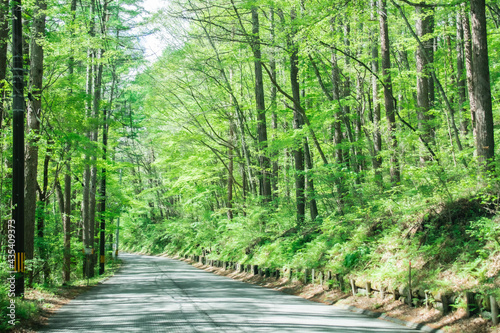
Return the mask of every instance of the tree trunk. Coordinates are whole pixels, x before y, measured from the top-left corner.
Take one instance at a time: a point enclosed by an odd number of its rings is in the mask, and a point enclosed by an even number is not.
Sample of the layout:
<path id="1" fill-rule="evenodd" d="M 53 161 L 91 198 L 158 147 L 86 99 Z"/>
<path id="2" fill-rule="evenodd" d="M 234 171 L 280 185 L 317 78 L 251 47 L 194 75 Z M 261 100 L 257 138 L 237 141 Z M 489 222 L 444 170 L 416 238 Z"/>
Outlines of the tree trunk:
<path id="1" fill-rule="evenodd" d="M 384 95 L 387 123 L 388 121 L 390 154 L 391 163 L 390 167 L 391 183 L 394 186 L 400 182 L 399 162 L 397 156 L 397 149 L 398 145 L 395 133 L 396 128 L 395 115 L 395 109 L 393 101 L 392 86 L 392 82 L 390 72 L 391 65 L 390 56 L 390 48 L 388 32 L 388 24 L 387 17 L 386 0 L 378 0 L 379 8 L 379 21 L 381 45 L 382 69 L 384 88 Z"/>
<path id="2" fill-rule="evenodd" d="M 64 211 L 62 212 L 63 216 L 63 231 L 64 235 L 63 246 L 63 283 L 69 282 L 71 277 L 71 221 L 72 203 L 71 196 L 72 192 L 71 185 L 71 167 L 70 146 L 68 143 L 66 149 L 68 156 L 66 163 L 66 171 L 64 179 Z M 72 24 L 75 20 L 77 0 L 72 0 L 71 2 Z M 72 76 L 74 71 L 74 64 L 73 49 L 69 62 L 69 75 Z M 72 36 L 74 36 L 74 31 L 72 31 Z"/>
<path id="3" fill-rule="evenodd" d="M 319 214 L 317 206 L 316 195 L 314 184 L 314 180 L 312 172 L 313 167 L 313 163 L 307 138 L 304 141 L 304 153 L 306 165 L 308 170 L 307 177 L 306 188 L 307 186 L 307 197 L 309 201 L 309 208 L 311 217 L 311 221 L 315 221 L 315 220 Z"/>
<path id="4" fill-rule="evenodd" d="M 381 171 L 382 161 L 382 157 L 380 156 L 382 149 L 382 138 L 380 129 L 381 113 L 381 109 L 379 100 L 378 95 L 378 80 L 376 76 L 372 74 L 371 79 L 373 108 L 372 106 L 373 118 L 373 139 L 374 151 L 373 166 L 375 175 L 375 179 L 378 185 L 382 187 L 383 179 Z M 372 46 L 371 51 L 372 55 L 371 68 L 373 73 L 378 74 L 379 72 L 379 57 L 378 46 L 376 42 L 372 40 Z M 371 5 L 374 6 L 374 1 Z M 373 18 L 374 20 L 374 16 L 372 13 Z"/>
<path id="5" fill-rule="evenodd" d="M 278 125 L 278 121 L 276 112 L 277 106 L 277 89 L 274 83 L 271 87 L 271 109 L 272 115 L 271 115 L 273 134 L 273 140 L 275 139 L 277 131 Z M 278 154 L 274 153 L 273 157 L 272 166 L 272 173 L 271 182 L 273 197 L 278 196 L 278 179 L 279 167 L 277 159 L 278 159 Z M 270 68 L 272 76 L 273 81 L 277 82 L 276 59 L 276 50 L 277 49 L 273 48 L 270 63 Z M 271 19 L 271 35 L 273 46 L 275 42 L 275 31 L 274 10 L 272 7 L 270 11 Z"/>
<path id="6" fill-rule="evenodd" d="M 103 167 L 101 171 L 100 198 L 100 213 L 99 248 L 100 255 L 99 262 L 99 276 L 105 273 L 105 244 L 106 208 L 106 167 Z M 102 61 L 104 50 L 102 48 L 99 52 L 98 62 L 99 61 L 98 75 L 96 85 L 96 94 L 94 102 L 97 100 L 96 111 L 96 118 L 98 118 L 100 101 L 101 101 L 101 91 L 103 66 Z M 102 156 L 103 164 L 106 165 L 107 156 L 108 134 L 108 116 L 106 108 L 103 108 L 102 141 L 103 154 Z M 108 2 L 105 1 L 101 13 L 101 38 L 105 38 L 107 29 L 108 11 L 107 6 Z M 109 107 L 112 108 L 113 104 L 113 96 L 115 85 L 115 73 L 113 73 L 113 79 L 111 85 L 111 89 Z M 159 201 L 157 206 L 161 207 Z"/>
<path id="7" fill-rule="evenodd" d="M 416 32 L 418 36 L 423 42 L 424 47 L 417 47 L 416 54 L 417 84 L 417 106 L 418 128 L 421 133 L 422 137 L 426 142 L 430 142 L 431 136 L 431 131 L 429 122 L 430 118 L 428 114 L 430 110 L 430 89 L 429 85 L 430 81 L 429 68 L 431 65 L 428 61 L 430 58 L 430 54 L 433 53 L 433 39 L 429 39 L 425 40 L 426 36 L 431 33 L 430 29 L 431 17 L 428 10 L 418 5 L 416 8 L 417 17 L 416 24 Z M 422 164 L 423 164 L 430 159 L 426 151 L 421 151 L 420 158 Z"/>
<path id="8" fill-rule="evenodd" d="M 25 172 L 26 176 L 25 189 L 25 233 L 26 255 L 26 259 L 33 259 L 34 250 L 33 246 L 34 240 L 36 208 L 37 178 L 38 156 L 38 143 L 40 132 L 40 124 L 42 105 L 43 71 L 44 52 L 41 40 L 45 34 L 45 12 L 48 5 L 43 1 L 36 1 L 35 10 L 33 16 L 31 46 L 30 69 L 30 84 L 29 89 L 31 93 L 27 117 L 27 122 L 29 133 L 31 133 L 31 138 L 26 147 L 26 153 Z"/>
<path id="9" fill-rule="evenodd" d="M 37 229 L 39 249 L 40 258 L 44 261 L 43 263 L 44 281 L 47 284 L 50 280 L 50 268 L 48 264 L 48 255 L 47 242 L 44 238 L 45 221 L 47 201 L 48 199 L 48 169 L 50 161 L 50 157 L 51 149 L 47 149 L 47 152 L 44 159 L 43 170 L 43 179 L 42 188 L 39 195 L 40 203 L 39 214 L 37 224 Z"/>
<path id="10" fill-rule="evenodd" d="M 252 47 L 254 58 L 255 90 L 255 96 L 257 112 L 257 127 L 259 147 L 260 177 L 259 176 L 260 190 L 260 195 L 262 195 L 264 202 L 270 202 L 271 200 L 270 159 L 266 156 L 268 147 L 267 140 L 267 134 L 265 100 L 263 82 L 263 76 L 261 58 L 261 49 L 259 33 L 259 19 L 258 12 L 256 7 L 252 7 Z"/>
<path id="11" fill-rule="evenodd" d="M 100 275 L 104 274 L 105 268 L 105 236 L 106 214 L 106 169 L 104 166 L 101 171 L 100 199 L 100 218 L 101 220 L 99 236 L 100 246 L 99 274 Z M 108 128 L 107 124 L 108 120 L 106 107 L 103 110 L 103 123 L 102 134 L 103 154 L 102 158 L 104 163 L 106 163 L 107 156 L 108 132 Z"/>
<path id="12" fill-rule="evenodd" d="M 473 91 L 475 101 L 476 129 L 476 149 L 479 163 L 482 168 L 487 171 L 491 171 L 493 167 L 491 163 L 494 156 L 494 138 L 491 91 L 488 52 L 485 6 L 485 0 L 470 0 L 471 7 L 470 10 L 471 16 L 473 63 L 473 82 L 474 86 Z"/>
<path id="13" fill-rule="evenodd" d="M 66 166 L 66 171 L 64 179 L 64 200 L 63 225 L 64 238 L 63 261 L 63 282 L 65 283 L 70 281 L 71 268 L 71 213 L 72 209 L 71 196 L 71 160 L 69 157 Z M 67 149 L 68 154 L 70 149 Z"/>
<path id="14" fill-rule="evenodd" d="M 296 198 L 296 208 L 297 226 L 303 226 L 305 215 L 305 187 L 304 164 L 303 139 L 300 143 L 296 143 L 293 152 L 295 164 L 295 176 Z M 298 51 L 297 46 L 293 41 L 293 36 L 289 36 L 290 58 L 290 75 L 292 94 L 294 100 L 293 121 L 293 127 L 296 131 L 303 127 L 304 121 L 300 111 L 300 88 L 298 78 Z M 291 15 L 292 23 L 296 17 L 295 10 L 291 9 Z"/>
<path id="15" fill-rule="evenodd" d="M 465 113 L 466 111 L 464 106 L 466 101 L 466 83 L 465 79 L 466 75 L 464 66 L 465 61 L 464 48 L 464 34 L 462 22 L 462 16 L 459 9 L 457 12 L 456 27 L 456 42 L 457 64 L 457 72 L 456 83 L 458 91 L 459 115 L 461 119 L 460 126 L 461 131 L 464 136 L 466 136 L 468 132 L 468 122 L 465 118 Z"/>
<path id="16" fill-rule="evenodd" d="M 350 118 L 351 108 L 348 103 L 345 103 L 342 108 L 343 110 L 342 115 L 342 119 L 345 126 L 345 131 L 349 140 L 349 151 L 346 151 L 347 159 L 350 163 L 351 170 L 354 170 L 357 174 L 359 170 L 358 160 L 358 156 Z M 348 100 L 351 95 L 351 91 L 352 87 L 350 77 L 348 72 L 345 76 L 343 95 L 344 99 Z M 349 37 L 350 33 L 350 24 L 346 23 L 343 28 L 344 28 L 344 44 L 346 49 L 349 50 L 350 48 L 350 41 Z M 350 62 L 351 58 L 346 55 L 345 58 L 345 64 L 346 68 L 350 68 L 351 66 Z M 359 179 L 360 178 L 356 177 L 355 182 L 357 184 L 359 184 Z"/>
<path id="17" fill-rule="evenodd" d="M 470 109 L 473 133 L 474 141 L 477 137 L 476 132 L 477 131 L 476 124 L 476 105 L 474 91 L 473 57 L 472 54 L 472 39 L 471 35 L 470 26 L 469 16 L 464 12 L 465 5 L 463 5 L 460 11 L 460 14 L 462 18 L 463 31 L 464 35 L 464 52 L 466 73 L 467 89 L 469 100 Z"/>
<path id="18" fill-rule="evenodd" d="M 82 232 L 83 236 L 83 241 L 85 249 L 91 249 L 93 244 L 93 234 L 91 233 L 90 210 L 91 177 L 90 153 L 85 154 L 83 181 L 82 215 L 82 224 L 83 228 Z M 90 119 L 92 111 L 92 105 L 91 103 L 93 87 L 93 67 L 92 65 L 93 53 L 89 48 L 87 55 L 87 60 L 86 93 L 86 115 L 87 119 Z M 84 260 L 83 267 L 83 273 L 84 277 L 90 277 L 90 254 L 87 253 Z M 91 129 L 89 129 L 86 134 L 90 141 L 92 138 Z M 91 147 L 87 145 L 86 150 L 90 152 Z"/>
<path id="19" fill-rule="evenodd" d="M 234 150 L 231 146 L 228 150 L 228 168 L 227 191 L 227 216 L 229 220 L 233 219 L 233 188 L 234 166 Z M 233 140 L 232 127 L 230 130 L 230 134 L 231 142 L 233 142 Z"/>

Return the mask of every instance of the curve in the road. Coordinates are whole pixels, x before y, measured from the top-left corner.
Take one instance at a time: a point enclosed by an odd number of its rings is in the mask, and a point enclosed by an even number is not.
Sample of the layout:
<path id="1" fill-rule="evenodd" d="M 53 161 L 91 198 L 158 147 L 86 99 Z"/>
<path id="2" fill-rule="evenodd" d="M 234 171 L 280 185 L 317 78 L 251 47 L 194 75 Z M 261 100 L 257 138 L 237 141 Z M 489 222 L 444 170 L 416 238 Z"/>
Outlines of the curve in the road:
<path id="1" fill-rule="evenodd" d="M 48 325 L 40 331 L 45 332 L 205 332 L 307 332 L 396 333 L 409 332 L 414 330 L 381 320 L 372 318 L 276 291 L 248 284 L 206 272 L 193 267 L 184 262 L 166 258 L 123 254 L 124 265 L 116 275 L 73 300 L 48 319 Z"/>

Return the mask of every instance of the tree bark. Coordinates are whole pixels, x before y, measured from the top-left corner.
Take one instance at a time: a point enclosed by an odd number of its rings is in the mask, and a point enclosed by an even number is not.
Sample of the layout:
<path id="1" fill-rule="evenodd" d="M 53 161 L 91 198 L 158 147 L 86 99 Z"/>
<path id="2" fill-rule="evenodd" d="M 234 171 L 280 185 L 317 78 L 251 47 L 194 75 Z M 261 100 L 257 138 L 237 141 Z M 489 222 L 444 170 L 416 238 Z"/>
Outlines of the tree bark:
<path id="1" fill-rule="evenodd" d="M 387 122 L 388 122 L 390 155 L 391 162 L 390 169 L 391 183 L 393 186 L 400 182 L 400 178 L 399 163 L 397 155 L 397 149 L 398 145 L 395 133 L 396 128 L 395 115 L 395 108 L 392 95 L 392 82 L 390 72 L 391 65 L 390 56 L 390 48 L 388 32 L 388 24 L 387 17 L 386 0 L 378 0 L 379 8 L 379 22 L 381 46 L 382 68 L 384 87 L 384 97 Z"/>
<path id="2" fill-rule="evenodd" d="M 105 248 L 106 206 L 106 167 L 104 166 L 101 171 L 100 198 L 100 216 L 99 241 L 99 276 L 105 273 Z M 100 111 L 101 93 L 103 66 L 102 60 L 104 52 L 104 49 L 100 49 L 98 58 L 99 64 L 97 81 L 96 86 L 96 93 L 95 100 L 97 100 L 96 111 L 96 119 Z M 103 116 L 102 127 L 102 144 L 103 152 L 102 159 L 105 166 L 107 157 L 108 133 L 108 113 L 105 107 L 102 111 Z M 109 15 L 107 6 L 109 2 L 105 1 L 101 13 L 101 32 L 100 36 L 103 40 L 106 36 L 107 28 L 107 23 Z M 113 104 L 115 81 L 115 74 L 113 71 L 112 78 L 109 106 L 111 108 Z M 158 205 L 161 213 L 161 206 L 159 201 Z"/>
<path id="3" fill-rule="evenodd" d="M 433 32 L 430 31 L 431 17 L 428 9 L 420 6 L 416 6 L 417 19 L 416 22 L 416 32 L 418 36 L 423 42 L 423 47 L 417 47 L 416 54 L 417 84 L 417 104 L 418 128 L 421 133 L 422 137 L 426 142 L 430 142 L 431 136 L 431 131 L 429 123 L 430 118 L 428 114 L 430 110 L 430 89 L 429 85 L 430 81 L 429 68 L 432 64 L 429 63 L 430 55 L 433 51 L 433 39 L 429 39 L 425 40 L 426 36 Z M 429 160 L 429 157 L 423 150 L 420 155 L 420 159 L 422 164 Z"/>
<path id="4" fill-rule="evenodd" d="M 266 116 L 265 101 L 263 81 L 263 76 L 261 58 L 261 49 L 259 33 L 259 17 L 257 7 L 252 7 L 252 47 L 254 58 L 255 90 L 255 95 L 257 114 L 257 127 L 259 147 L 260 177 L 259 176 L 260 190 L 260 194 L 263 198 L 263 202 L 270 202 L 272 197 L 271 194 L 270 163 L 270 159 L 267 155 L 267 135 Z"/>
<path id="5" fill-rule="evenodd" d="M 466 73 L 464 72 L 465 68 L 464 41 L 464 34 L 462 20 L 462 16 L 459 9 L 457 12 L 456 25 L 456 47 L 457 59 L 456 82 L 458 93 L 459 111 L 459 115 L 461 119 L 460 126 L 461 131 L 462 135 L 466 136 L 468 132 L 468 122 L 465 118 L 465 107 L 464 107 L 466 100 L 466 80 L 465 82 Z"/>
<path id="6" fill-rule="evenodd" d="M 71 160 L 69 157 L 66 163 L 66 171 L 64 179 L 64 201 L 63 224 L 64 241 L 63 258 L 63 282 L 70 282 L 71 266 L 71 213 L 72 209 L 71 196 Z M 68 154 L 70 149 L 67 149 Z"/>
<path id="7" fill-rule="evenodd" d="M 472 36 L 473 66 L 473 82 L 474 86 L 473 91 L 475 101 L 476 129 L 476 148 L 479 164 L 486 171 L 491 171 L 493 167 L 491 163 L 494 156 L 494 138 L 491 91 L 489 65 L 486 21 L 485 6 L 485 0 L 471 0 L 470 5 Z"/>
<path id="8" fill-rule="evenodd" d="M 34 240 L 36 212 L 36 196 L 37 190 L 38 144 L 40 132 L 40 123 L 42 107 L 43 69 L 44 53 L 42 40 L 45 34 L 45 12 L 48 4 L 43 0 L 38 0 L 35 5 L 32 27 L 30 69 L 30 83 L 29 88 L 30 92 L 29 105 L 27 119 L 28 130 L 31 137 L 26 146 L 25 169 L 26 180 L 25 185 L 25 229 L 26 259 L 33 259 L 34 251 Z"/>
<path id="9" fill-rule="evenodd" d="M 276 112 L 277 106 L 277 89 L 274 83 L 271 87 L 271 97 L 270 95 L 271 103 L 271 116 L 273 135 L 272 139 L 274 140 L 276 136 L 278 125 L 278 121 Z M 274 153 L 272 160 L 272 173 L 271 182 L 273 197 L 277 196 L 278 190 L 278 181 L 279 167 L 277 159 L 278 158 L 277 153 Z M 270 68 L 273 81 L 277 81 L 276 60 L 276 50 L 277 49 L 273 48 L 270 63 Z M 275 29 L 274 10 L 272 7 L 270 11 L 271 21 L 271 33 L 272 43 L 274 46 L 275 40 Z"/>
<path id="10" fill-rule="evenodd" d="M 309 203 L 309 207 L 311 219 L 311 221 L 315 221 L 315 220 L 319 214 L 317 204 L 316 198 L 316 194 L 313 175 L 312 176 L 313 163 L 308 142 L 307 137 L 304 141 L 304 152 L 305 160 L 308 171 L 307 176 L 307 180 L 306 184 L 307 190 L 306 192 Z"/>
<path id="11" fill-rule="evenodd" d="M 381 115 L 381 108 L 378 96 L 378 80 L 376 76 L 372 74 L 371 78 L 372 94 L 373 108 L 372 106 L 373 118 L 373 140 L 374 150 L 373 167 L 375 175 L 375 179 L 378 185 L 382 187 L 383 179 L 381 170 L 382 163 L 382 159 L 380 155 L 382 150 L 382 138 L 380 129 Z M 371 52 L 372 56 L 371 67 L 372 72 L 378 75 L 379 71 L 379 54 L 378 45 L 375 40 L 372 41 Z M 371 6 L 372 4 L 371 18 L 374 22 L 375 19 L 376 7 L 375 1 L 372 1 Z M 375 30 L 373 35 L 376 36 Z"/>
<path id="12" fill-rule="evenodd" d="M 467 92 L 469 99 L 470 110 L 471 116 L 472 126 L 474 141 L 477 137 L 476 132 L 477 131 L 476 124 L 476 105 L 474 91 L 474 83 L 472 47 L 472 40 L 470 28 L 470 23 L 469 16 L 465 12 L 465 5 L 463 5 L 460 11 L 460 14 L 462 18 L 463 31 L 464 35 L 464 53 L 466 73 L 467 88 Z"/>
<path id="13" fill-rule="evenodd" d="M 86 149 L 90 153 L 86 153 L 84 160 L 83 189 L 82 208 L 82 225 L 83 241 L 85 249 L 93 250 L 93 242 L 94 238 L 93 231 L 93 227 L 90 216 L 90 208 L 91 204 L 90 200 L 91 194 L 91 160 L 90 156 L 91 146 L 87 146 Z M 86 118 L 91 120 L 92 114 L 92 100 L 94 85 L 94 68 L 93 64 L 94 54 L 93 50 L 89 48 L 87 52 L 86 94 Z M 83 273 L 84 277 L 90 277 L 91 275 L 91 254 L 86 254 L 83 265 Z M 90 25 L 90 29 L 89 33 L 90 37 L 94 37 L 94 29 L 93 12 Z M 86 135 L 91 142 L 93 137 L 92 128 L 88 128 Z"/>
<path id="14" fill-rule="evenodd" d="M 305 189 L 304 160 L 303 141 L 301 138 L 301 142 L 297 142 L 294 147 L 293 152 L 295 164 L 295 176 L 296 198 L 296 208 L 297 226 L 303 226 L 305 215 Z M 300 109 L 300 87 L 298 79 L 298 47 L 293 41 L 293 34 L 296 32 L 292 32 L 292 36 L 289 36 L 290 68 L 290 80 L 294 102 L 293 119 L 293 127 L 295 130 L 299 130 L 303 127 L 304 121 Z M 290 15 L 292 22 L 295 20 L 296 16 L 295 10 L 293 8 Z"/>
<path id="15" fill-rule="evenodd" d="M 66 170 L 64 178 L 64 209 L 62 213 L 63 215 L 63 231 L 64 235 L 63 246 L 63 268 L 62 272 L 63 278 L 63 283 L 69 282 L 71 278 L 71 219 L 72 205 L 71 196 L 72 192 L 71 183 L 71 167 L 70 146 L 68 143 L 65 149 L 68 156 L 66 163 Z M 75 20 L 77 0 L 72 0 L 71 2 L 72 24 Z M 69 75 L 72 76 L 74 71 L 74 64 L 73 49 L 69 62 Z M 72 31 L 72 36 L 74 36 L 74 31 Z"/>
<path id="16" fill-rule="evenodd" d="M 233 188 L 234 166 L 234 148 L 229 146 L 228 151 L 228 168 L 227 191 L 227 216 L 229 220 L 233 219 Z M 230 142 L 233 143 L 234 141 L 234 135 L 232 121 L 231 119 L 230 124 Z"/>
<path id="17" fill-rule="evenodd" d="M 45 219 L 47 202 L 48 198 L 48 170 L 50 161 L 50 157 L 51 149 L 47 148 L 47 152 L 44 159 L 43 170 L 43 177 L 42 188 L 39 195 L 40 203 L 39 214 L 37 224 L 37 229 L 40 259 L 44 260 L 43 264 L 44 280 L 45 283 L 49 283 L 50 279 L 50 268 L 47 261 L 48 259 L 48 252 L 46 240 L 44 240 Z"/>

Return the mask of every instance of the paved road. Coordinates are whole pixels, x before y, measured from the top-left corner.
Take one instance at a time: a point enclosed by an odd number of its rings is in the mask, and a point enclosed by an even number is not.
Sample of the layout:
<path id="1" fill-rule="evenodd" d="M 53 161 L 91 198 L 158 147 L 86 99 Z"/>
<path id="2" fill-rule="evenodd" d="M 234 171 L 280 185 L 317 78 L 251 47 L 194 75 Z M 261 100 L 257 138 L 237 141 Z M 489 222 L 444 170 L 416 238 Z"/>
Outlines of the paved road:
<path id="1" fill-rule="evenodd" d="M 363 333 L 376 332 L 393 333 L 408 332 L 413 330 L 386 321 L 370 318 L 322 304 L 308 301 L 299 297 L 284 294 L 277 291 L 247 284 L 200 270 L 184 262 L 164 258 L 123 254 L 124 266 L 116 275 L 73 300 L 61 308 L 51 319 L 41 332 L 213 332 L 350 332 Z"/>

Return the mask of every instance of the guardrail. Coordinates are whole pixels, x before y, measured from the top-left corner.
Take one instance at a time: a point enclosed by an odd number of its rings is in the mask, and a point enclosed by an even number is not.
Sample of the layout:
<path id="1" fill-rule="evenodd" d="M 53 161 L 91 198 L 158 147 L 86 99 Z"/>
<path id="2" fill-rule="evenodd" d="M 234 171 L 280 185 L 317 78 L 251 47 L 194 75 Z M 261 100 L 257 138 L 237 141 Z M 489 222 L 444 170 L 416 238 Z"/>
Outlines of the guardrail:
<path id="1" fill-rule="evenodd" d="M 497 300 L 493 295 L 489 295 L 476 292 L 468 291 L 462 293 L 444 292 L 433 292 L 417 287 L 411 288 L 407 285 L 402 285 L 398 287 L 389 288 L 380 284 L 376 285 L 368 281 L 361 283 L 350 277 L 347 282 L 345 277 L 328 270 L 324 271 L 315 269 L 298 269 L 286 267 L 279 269 L 272 269 L 249 264 L 245 264 L 209 259 L 204 256 L 187 255 L 183 257 L 197 263 L 214 267 L 218 267 L 228 270 L 234 270 L 241 273 L 245 272 L 264 277 L 285 278 L 289 280 L 297 280 L 305 284 L 311 283 L 317 285 L 322 285 L 325 290 L 329 290 L 337 287 L 346 293 L 348 289 L 353 296 L 363 295 L 368 296 L 378 293 L 381 298 L 385 298 L 388 295 L 392 295 L 395 300 L 399 300 L 411 306 L 425 306 L 437 308 L 445 315 L 451 312 L 454 306 L 458 304 L 461 299 L 465 300 L 467 317 L 476 314 L 481 315 L 486 318 L 490 318 L 495 326 L 499 323 L 499 309 Z"/>

